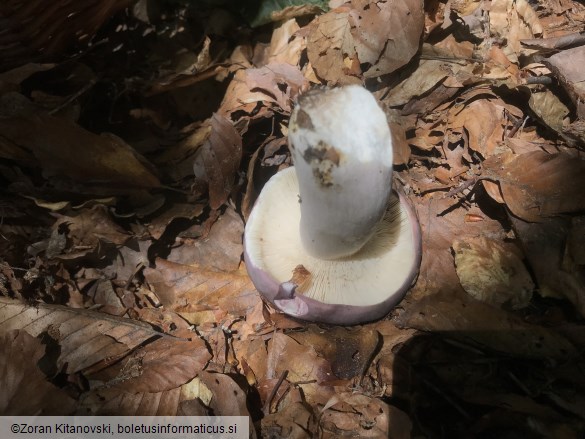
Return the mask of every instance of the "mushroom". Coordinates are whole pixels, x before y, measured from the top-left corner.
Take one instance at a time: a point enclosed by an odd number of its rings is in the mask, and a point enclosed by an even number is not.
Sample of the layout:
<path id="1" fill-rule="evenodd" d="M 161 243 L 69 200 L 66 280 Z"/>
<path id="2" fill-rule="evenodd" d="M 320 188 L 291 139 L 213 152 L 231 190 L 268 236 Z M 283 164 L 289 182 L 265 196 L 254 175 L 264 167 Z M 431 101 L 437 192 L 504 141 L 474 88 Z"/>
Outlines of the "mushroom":
<path id="1" fill-rule="evenodd" d="M 289 315 L 306 320 L 335 324 L 355 324 L 378 319 L 386 315 L 402 298 L 413 282 L 418 272 L 421 256 L 421 234 L 415 211 L 404 196 L 392 190 L 392 138 L 385 114 L 371 93 L 359 85 L 313 90 L 301 96 L 289 122 L 289 145 L 294 166 L 277 173 L 266 183 L 253 208 L 245 228 L 244 254 L 247 270 L 258 291 L 278 309 Z"/>

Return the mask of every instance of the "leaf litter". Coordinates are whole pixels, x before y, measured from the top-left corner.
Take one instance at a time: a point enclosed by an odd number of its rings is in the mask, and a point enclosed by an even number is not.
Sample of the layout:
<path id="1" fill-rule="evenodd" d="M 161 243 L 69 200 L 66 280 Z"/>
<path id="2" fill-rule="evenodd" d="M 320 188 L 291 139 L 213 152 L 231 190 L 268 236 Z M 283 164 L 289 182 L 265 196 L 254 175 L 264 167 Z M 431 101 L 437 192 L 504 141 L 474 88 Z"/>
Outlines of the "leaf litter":
<path id="1" fill-rule="evenodd" d="M 48 50 L 38 51 L 47 33 L 35 34 L 30 47 L 19 46 L 0 62 L 0 326 L 3 379 L 0 413 L 9 414 L 214 414 L 251 416 L 251 437 L 503 437 L 579 437 L 585 432 L 583 359 L 585 303 L 584 150 L 585 117 L 582 60 L 584 7 L 575 1 L 380 1 L 266 2 L 259 16 L 228 6 L 140 0 L 118 15 L 127 4 L 91 4 L 71 28 L 61 27 Z M 286 143 L 288 118 L 298 96 L 312 87 L 362 83 L 375 94 L 388 115 L 395 141 L 395 184 L 405 192 L 416 209 L 423 233 L 423 260 L 417 283 L 390 316 L 380 321 L 348 328 L 303 323 L 278 313 L 262 301 L 248 277 L 241 257 L 243 225 L 264 182 L 291 163 Z M 23 12 L 7 7 L 0 17 L 14 17 Z M 9 50 L 0 36 L 0 54 Z"/>

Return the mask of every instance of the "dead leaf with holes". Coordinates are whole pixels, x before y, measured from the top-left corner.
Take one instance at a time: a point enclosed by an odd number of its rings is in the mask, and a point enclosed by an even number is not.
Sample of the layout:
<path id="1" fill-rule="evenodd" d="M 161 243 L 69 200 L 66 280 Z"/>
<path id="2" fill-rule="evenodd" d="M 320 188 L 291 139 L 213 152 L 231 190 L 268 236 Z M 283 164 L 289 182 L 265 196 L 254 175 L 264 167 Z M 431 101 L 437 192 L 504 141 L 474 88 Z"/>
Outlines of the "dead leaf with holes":
<path id="1" fill-rule="evenodd" d="M 420 41 L 424 25 L 424 19 L 423 2 L 419 0 L 391 0 L 387 1 L 354 0 L 350 1 L 349 21 L 359 63 L 367 66 L 363 74 L 364 78 L 374 78 L 394 72 L 399 68 L 407 64 L 419 49 Z"/>
<path id="2" fill-rule="evenodd" d="M 280 378 L 286 372 L 286 381 L 299 385 L 306 399 L 311 405 L 324 404 L 334 393 L 332 385 L 338 381 L 332 370 L 331 365 L 328 360 L 320 356 L 316 350 L 309 344 L 301 344 L 291 337 L 277 331 L 268 343 L 268 349 L 266 379 Z"/>
<path id="3" fill-rule="evenodd" d="M 344 6 L 316 18 L 312 23 L 307 40 L 307 54 L 310 63 L 317 76 L 331 85 L 336 84 L 344 85 L 361 83 L 360 76 L 361 72 L 359 59 L 356 51 L 354 37 L 351 32 L 351 27 L 348 8 Z"/>
<path id="4" fill-rule="evenodd" d="M 262 68 L 238 70 L 229 85 L 218 112 L 226 117 L 230 117 L 235 112 L 242 112 L 250 114 L 259 106 L 266 108 L 265 113 L 255 114 L 253 118 L 266 117 L 269 109 L 282 112 L 289 113 L 291 109 L 292 100 L 303 90 L 308 86 L 308 82 L 297 66 L 283 63 L 270 63 Z"/>

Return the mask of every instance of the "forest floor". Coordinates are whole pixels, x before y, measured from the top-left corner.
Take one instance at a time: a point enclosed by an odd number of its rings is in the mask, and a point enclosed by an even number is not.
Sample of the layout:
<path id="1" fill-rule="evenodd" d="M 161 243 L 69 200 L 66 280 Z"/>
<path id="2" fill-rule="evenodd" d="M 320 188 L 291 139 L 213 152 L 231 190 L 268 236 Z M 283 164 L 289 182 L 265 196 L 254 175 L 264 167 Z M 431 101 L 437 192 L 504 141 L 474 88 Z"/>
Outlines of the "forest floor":
<path id="1" fill-rule="evenodd" d="M 573 0 L 424 1 L 409 0 L 291 1 L 261 3 L 269 10 L 235 10 L 216 2 L 142 0 L 100 22 L 95 36 L 76 34 L 77 44 L 49 55 L 49 46 L 77 29 L 72 24 L 51 28 L 56 13 L 77 25 L 110 15 L 110 1 L 94 2 L 90 12 L 70 15 L 43 6 L 32 29 L 23 24 L 15 38 L 36 37 L 53 28 L 42 57 L 13 57 L 0 33 L 0 279 L 0 389 L 0 414 L 250 415 L 252 437 L 581 438 L 585 433 L 585 66 L 585 5 Z M 394 136 L 395 183 L 416 208 L 423 235 L 422 265 L 416 283 L 390 315 L 379 321 L 357 326 L 334 326 L 303 322 L 286 316 L 264 303 L 248 277 L 242 257 L 244 224 L 265 181 L 292 163 L 287 145 L 287 123 L 298 96 L 312 87 L 363 84 L 377 97 L 388 117 Z M 0 17 L 9 22 L 11 11 L 0 9 Z"/>

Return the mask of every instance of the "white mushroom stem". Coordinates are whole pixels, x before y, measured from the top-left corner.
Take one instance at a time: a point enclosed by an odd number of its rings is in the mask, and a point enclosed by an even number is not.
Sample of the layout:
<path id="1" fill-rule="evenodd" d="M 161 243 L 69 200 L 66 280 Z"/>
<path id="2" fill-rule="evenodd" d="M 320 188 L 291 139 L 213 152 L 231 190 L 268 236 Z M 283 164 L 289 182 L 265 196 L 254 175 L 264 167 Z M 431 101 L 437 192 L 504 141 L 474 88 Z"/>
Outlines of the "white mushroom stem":
<path id="1" fill-rule="evenodd" d="M 315 258 L 333 260 L 349 256 L 360 250 L 372 236 L 376 225 L 384 216 L 391 193 L 392 163 L 392 140 L 386 116 L 371 93 L 359 86 L 348 86 L 323 92 L 318 90 L 303 95 L 292 114 L 289 129 L 289 144 L 299 184 L 301 209 L 300 232 L 302 244 L 307 252 Z"/>

